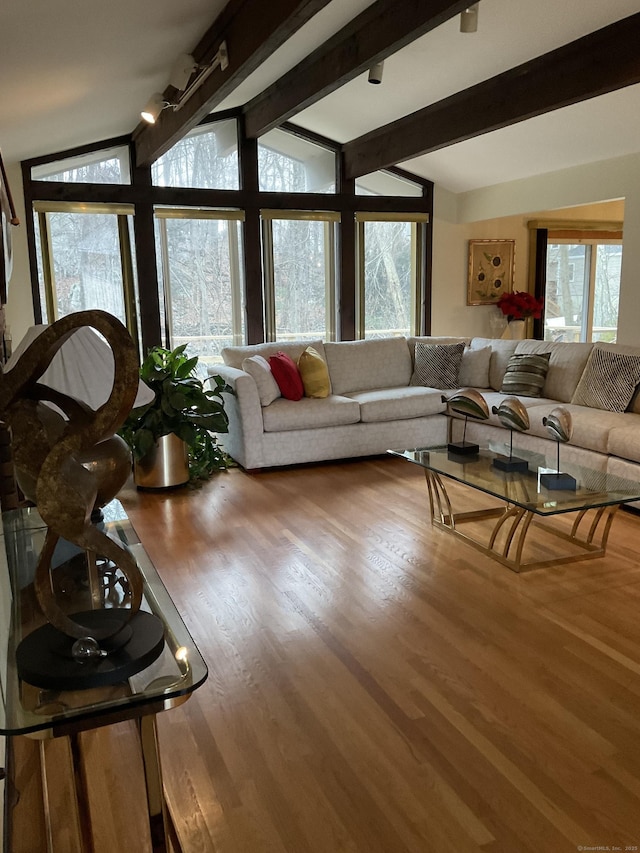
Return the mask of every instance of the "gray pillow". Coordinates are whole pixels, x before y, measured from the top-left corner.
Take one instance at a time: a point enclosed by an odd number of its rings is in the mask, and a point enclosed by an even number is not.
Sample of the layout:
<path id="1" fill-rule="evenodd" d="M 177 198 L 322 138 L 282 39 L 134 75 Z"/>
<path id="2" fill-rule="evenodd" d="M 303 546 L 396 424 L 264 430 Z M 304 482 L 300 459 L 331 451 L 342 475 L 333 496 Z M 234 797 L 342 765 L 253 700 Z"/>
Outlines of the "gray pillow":
<path id="1" fill-rule="evenodd" d="M 585 369 L 573 395 L 571 402 L 576 404 L 609 411 L 623 412 L 629 404 L 640 381 L 640 357 L 601 348 L 596 344 L 590 354 Z"/>
<path id="2" fill-rule="evenodd" d="M 416 342 L 415 351 L 415 367 L 410 382 L 411 386 L 422 386 L 444 390 L 458 388 L 458 378 L 465 344 L 461 343 L 445 345 L 430 345 L 420 342 Z"/>
<path id="3" fill-rule="evenodd" d="M 468 387 L 486 388 L 490 387 L 489 378 L 489 372 L 492 350 L 490 346 L 477 349 L 472 349 L 468 347 L 464 350 L 460 368 L 458 380 L 460 387 Z"/>
<path id="4" fill-rule="evenodd" d="M 242 362 L 242 370 L 251 375 L 256 384 L 262 408 L 268 405 L 281 396 L 280 389 L 273 375 L 269 364 L 263 356 L 259 355 L 256 355 L 246 358 Z"/>
<path id="5" fill-rule="evenodd" d="M 517 396 L 536 397 L 541 397 L 544 384 L 549 365 L 550 353 L 515 353 L 509 359 L 500 391 L 505 394 Z"/>

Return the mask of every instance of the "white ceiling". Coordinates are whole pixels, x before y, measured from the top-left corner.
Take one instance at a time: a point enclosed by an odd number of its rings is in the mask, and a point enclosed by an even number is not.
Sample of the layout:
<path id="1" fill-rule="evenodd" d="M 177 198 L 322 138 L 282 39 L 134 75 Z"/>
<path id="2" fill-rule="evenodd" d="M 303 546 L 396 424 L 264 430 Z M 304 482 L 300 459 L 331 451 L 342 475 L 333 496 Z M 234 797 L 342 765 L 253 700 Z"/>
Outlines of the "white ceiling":
<path id="1" fill-rule="evenodd" d="M 165 89 L 173 60 L 181 53 L 191 51 L 226 0 L 111 0 L 107 3 L 87 0 L 81 7 L 76 0 L 32 1 L 6 0 L 0 6 L 0 147 L 7 163 L 127 133 L 137 125 L 139 111 L 153 91 Z M 460 34 L 457 18 L 422 37 L 386 61 L 382 86 L 369 85 L 364 74 L 292 119 L 303 127 L 344 142 L 624 17 L 640 11 L 639 0 L 535 0 L 481 0 L 477 34 Z M 403 166 L 456 192 L 640 151 L 640 86 L 633 86 L 409 161 Z M 370 0 L 333 0 L 239 87 L 220 107 L 240 106 L 263 89 L 370 4 Z"/>

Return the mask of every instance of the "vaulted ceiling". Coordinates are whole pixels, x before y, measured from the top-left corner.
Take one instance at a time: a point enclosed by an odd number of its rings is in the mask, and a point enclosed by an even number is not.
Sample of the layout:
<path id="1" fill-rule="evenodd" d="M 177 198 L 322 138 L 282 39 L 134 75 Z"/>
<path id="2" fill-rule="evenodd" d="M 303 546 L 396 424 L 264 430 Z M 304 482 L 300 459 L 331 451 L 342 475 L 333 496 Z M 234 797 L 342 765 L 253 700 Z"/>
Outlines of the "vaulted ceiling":
<path id="1" fill-rule="evenodd" d="M 640 151 L 640 18 L 638 0 L 562 0 L 480 0 L 478 32 L 460 33 L 459 12 L 467 4 L 440 0 L 229 0 L 153 0 L 113 0 L 80 6 L 74 0 L 9 2 L 0 6 L 0 148 L 8 163 L 135 131 L 139 161 L 148 162 L 211 109 L 244 107 L 247 131 L 255 136 L 286 119 L 345 144 L 346 169 L 353 176 L 395 162 L 456 192 Z M 180 111 L 165 110 L 155 128 L 139 128 L 138 113 L 152 92 L 167 90 L 170 69 L 178 54 L 188 52 L 206 61 L 225 38 L 228 44 L 229 68 L 215 71 Z M 382 58 L 386 59 L 382 85 L 367 83 L 367 67 Z"/>

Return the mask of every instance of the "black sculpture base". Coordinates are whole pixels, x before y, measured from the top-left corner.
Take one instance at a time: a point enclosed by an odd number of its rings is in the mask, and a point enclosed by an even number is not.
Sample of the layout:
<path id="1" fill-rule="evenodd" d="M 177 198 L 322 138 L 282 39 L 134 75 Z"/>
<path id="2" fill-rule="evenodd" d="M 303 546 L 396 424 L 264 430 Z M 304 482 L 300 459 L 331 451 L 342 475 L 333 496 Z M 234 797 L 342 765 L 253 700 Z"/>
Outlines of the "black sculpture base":
<path id="1" fill-rule="evenodd" d="M 519 472 L 526 473 L 528 470 L 528 461 L 515 456 L 508 456 L 497 455 L 492 462 L 492 466 L 497 469 L 504 472 Z"/>
<path id="2" fill-rule="evenodd" d="M 467 453 L 458 454 L 452 451 L 448 451 L 447 455 L 447 459 L 452 462 L 463 465 L 475 462 L 479 460 L 479 454 Z"/>
<path id="3" fill-rule="evenodd" d="M 575 491 L 577 487 L 577 483 L 574 477 L 566 473 L 558 472 L 556 473 L 545 473 L 540 475 L 540 484 L 549 490 L 564 490 Z"/>
<path id="4" fill-rule="evenodd" d="M 71 651 L 75 640 L 48 623 L 35 630 L 21 641 L 16 650 L 16 660 L 19 678 L 35 686 L 52 690 L 78 690 L 118 684 L 145 668 L 158 658 L 164 647 L 164 626 L 159 618 L 145 611 L 138 611 L 127 621 L 129 611 L 124 609 L 100 609 L 72 615 L 73 620 L 87 626 L 89 637 L 91 627 L 104 627 L 105 622 L 113 624 L 114 634 L 106 640 L 100 641 L 100 647 L 109 653 L 105 656 L 81 661 L 74 659 Z"/>
<path id="5" fill-rule="evenodd" d="M 479 445 L 476 443 L 463 441 L 459 442 L 452 442 L 448 443 L 447 448 L 450 453 L 457 455 L 471 455 L 479 453 Z"/>

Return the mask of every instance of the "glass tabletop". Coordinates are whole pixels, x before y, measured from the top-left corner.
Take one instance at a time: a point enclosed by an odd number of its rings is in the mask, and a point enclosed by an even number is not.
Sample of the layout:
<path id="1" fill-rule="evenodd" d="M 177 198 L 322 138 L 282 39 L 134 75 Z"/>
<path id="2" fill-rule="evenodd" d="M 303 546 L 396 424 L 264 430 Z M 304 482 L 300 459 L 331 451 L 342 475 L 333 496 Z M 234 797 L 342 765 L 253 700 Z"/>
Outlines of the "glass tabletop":
<path id="1" fill-rule="evenodd" d="M 143 599 L 140 610 L 157 616 L 164 629 L 164 643 L 161 653 L 150 665 L 120 683 L 79 690 L 52 690 L 33 686 L 20 678 L 16 667 L 16 650 L 21 640 L 46 621 L 37 603 L 33 586 L 36 565 L 47 531 L 36 509 L 21 509 L 3 513 L 0 554 L 0 734 L 11 735 L 42 732 L 45 737 L 73 727 L 84 728 L 100 724 L 100 718 L 122 719 L 162 710 L 182 701 L 207 679 L 207 667 L 155 569 L 143 548 L 120 503 L 116 499 L 105 508 L 104 532 L 121 542 L 133 555 L 137 562 L 143 578 Z M 105 587 L 105 598 L 118 599 L 118 577 Z M 117 602 L 105 602 L 104 607 L 117 606 Z"/>
<path id="2" fill-rule="evenodd" d="M 481 447 L 477 454 L 462 456 L 452 453 L 446 445 L 403 450 L 388 450 L 390 454 L 403 458 L 425 469 L 471 487 L 540 515 L 545 516 L 612 505 L 640 500 L 640 483 L 572 463 L 560 461 L 560 470 L 576 480 L 576 489 L 548 489 L 543 483 L 545 474 L 556 474 L 556 467 L 544 455 L 517 449 L 513 455 L 527 461 L 527 470 L 520 472 L 506 472 L 493 467 L 494 458 L 509 456 L 508 446 Z"/>

